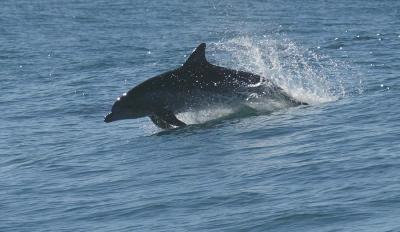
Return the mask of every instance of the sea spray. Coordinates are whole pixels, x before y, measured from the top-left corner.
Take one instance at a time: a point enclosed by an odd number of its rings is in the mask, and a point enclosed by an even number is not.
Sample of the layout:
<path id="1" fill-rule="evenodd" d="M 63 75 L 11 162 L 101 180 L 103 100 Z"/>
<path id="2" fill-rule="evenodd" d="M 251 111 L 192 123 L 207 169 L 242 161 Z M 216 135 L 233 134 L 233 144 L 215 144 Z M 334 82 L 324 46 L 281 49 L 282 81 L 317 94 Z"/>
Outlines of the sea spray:
<path id="1" fill-rule="evenodd" d="M 253 37 L 247 36 L 240 36 L 228 40 L 210 44 L 209 48 L 212 60 L 220 65 L 251 72 L 271 80 L 283 89 L 290 95 L 296 99 L 311 104 L 315 104 L 333 101 L 345 96 L 347 93 L 346 87 L 343 82 L 344 74 L 347 69 L 346 65 L 317 53 L 311 50 L 303 48 L 287 38 L 277 38 L 270 36 Z"/>
<path id="2" fill-rule="evenodd" d="M 280 87 L 290 96 L 299 101 L 307 103 L 311 105 L 334 101 L 345 96 L 350 87 L 345 85 L 343 79 L 344 73 L 347 69 L 346 65 L 317 53 L 317 52 L 301 47 L 294 42 L 286 38 L 278 38 L 270 36 L 253 37 L 249 36 L 240 36 L 224 41 L 209 44 L 207 54 L 211 63 L 257 74 L 261 76 L 266 80 L 271 80 Z M 272 98 L 268 95 L 262 95 L 249 91 L 246 101 L 235 107 L 229 106 L 209 104 L 204 108 L 178 114 L 179 118 L 189 124 L 197 124 L 220 118 L 243 111 L 249 114 L 266 114 L 291 106 L 285 101 Z M 265 81 L 254 87 L 260 89 L 260 85 L 268 85 L 268 81 Z M 250 106 L 254 110 L 248 110 Z M 267 90 L 269 86 L 265 86 Z"/>

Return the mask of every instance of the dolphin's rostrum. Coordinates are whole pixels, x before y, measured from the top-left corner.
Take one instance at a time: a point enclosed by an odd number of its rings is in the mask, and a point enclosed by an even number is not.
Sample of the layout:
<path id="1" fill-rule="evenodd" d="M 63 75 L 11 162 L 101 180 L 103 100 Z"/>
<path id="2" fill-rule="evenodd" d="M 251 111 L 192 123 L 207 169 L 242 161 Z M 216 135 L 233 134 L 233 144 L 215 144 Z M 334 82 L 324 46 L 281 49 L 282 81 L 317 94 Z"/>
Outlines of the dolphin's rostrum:
<path id="1" fill-rule="evenodd" d="M 175 116 L 178 113 L 201 108 L 211 104 L 236 105 L 240 102 L 246 101 L 251 93 L 255 93 L 283 101 L 288 105 L 293 106 L 305 104 L 294 99 L 288 95 L 279 87 L 268 80 L 257 75 L 247 72 L 234 70 L 210 64 L 206 59 L 205 54 L 206 43 L 202 43 L 195 50 L 181 67 L 164 73 L 147 80 L 133 88 L 119 97 L 112 107 L 111 113 L 109 113 L 103 121 L 108 122 L 125 119 L 132 119 L 149 116 L 155 125 L 164 129 L 183 126 L 187 125 Z"/>

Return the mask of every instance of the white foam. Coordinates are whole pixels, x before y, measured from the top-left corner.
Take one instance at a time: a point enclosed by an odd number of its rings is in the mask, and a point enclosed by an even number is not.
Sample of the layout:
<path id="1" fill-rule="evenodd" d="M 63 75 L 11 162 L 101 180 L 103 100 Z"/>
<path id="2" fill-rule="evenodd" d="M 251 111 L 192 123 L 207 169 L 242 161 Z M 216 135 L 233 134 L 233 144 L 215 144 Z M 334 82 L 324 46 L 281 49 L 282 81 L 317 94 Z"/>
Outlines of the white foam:
<path id="1" fill-rule="evenodd" d="M 236 109 L 232 108 L 229 108 L 221 106 L 214 106 L 216 107 L 212 107 L 205 109 L 198 110 L 187 112 L 177 114 L 177 118 L 183 121 L 187 124 L 201 124 L 206 122 L 212 120 L 224 117 L 234 113 Z"/>

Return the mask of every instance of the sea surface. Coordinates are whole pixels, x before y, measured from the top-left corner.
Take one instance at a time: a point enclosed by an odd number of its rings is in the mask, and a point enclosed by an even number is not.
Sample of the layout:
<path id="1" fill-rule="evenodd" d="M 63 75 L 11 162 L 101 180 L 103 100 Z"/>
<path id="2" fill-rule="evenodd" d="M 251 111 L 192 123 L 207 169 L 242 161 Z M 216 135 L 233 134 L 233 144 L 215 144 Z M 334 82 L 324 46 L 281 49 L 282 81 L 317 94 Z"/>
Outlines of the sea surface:
<path id="1" fill-rule="evenodd" d="M 400 0 L 370 1 L 355 0 L 295 1 L 272 0 L 230 1 L 208 0 L 204 1 L 56 0 L 1 0 L 0 9 L 0 231 L 289 231 L 319 232 L 324 231 L 400 231 Z M 310 103 L 304 106 L 265 111 L 262 103 L 254 107 L 256 113 L 232 112 L 228 109 L 212 108 L 197 112 L 187 112 L 177 116 L 190 126 L 168 130 L 160 130 L 147 118 L 104 123 L 103 118 L 110 110 L 117 97 L 148 78 L 180 66 L 201 42 L 207 43 L 206 56 L 211 63 L 258 74 L 274 82 L 295 98 Z"/>

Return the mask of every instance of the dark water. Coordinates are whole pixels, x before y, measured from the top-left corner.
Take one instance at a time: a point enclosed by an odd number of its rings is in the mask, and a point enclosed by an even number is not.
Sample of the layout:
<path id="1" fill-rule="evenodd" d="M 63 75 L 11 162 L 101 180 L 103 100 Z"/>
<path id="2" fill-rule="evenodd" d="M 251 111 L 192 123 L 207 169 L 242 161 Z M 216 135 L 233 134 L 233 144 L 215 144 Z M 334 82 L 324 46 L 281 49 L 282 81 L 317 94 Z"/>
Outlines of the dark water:
<path id="1" fill-rule="evenodd" d="M 139 1 L 117 0 L 110 1 L 2 0 L 0 4 L 0 231 L 400 231 L 400 93 L 400 1 L 394 1 L 177 1 Z M 192 125 L 186 128 L 164 131 L 158 129 L 146 118 L 104 124 L 103 117 L 119 95 L 147 78 L 179 66 L 200 42 L 207 42 L 207 58 L 214 63 L 260 74 L 272 79 L 294 97 L 310 102 L 311 106 L 277 110 L 271 114 L 218 118 L 229 113 L 229 109 L 211 109 L 207 111 L 180 115 L 181 119 Z"/>

